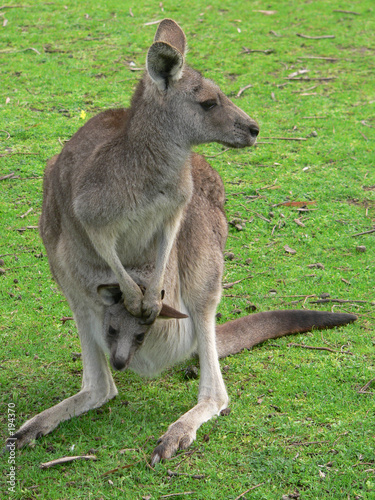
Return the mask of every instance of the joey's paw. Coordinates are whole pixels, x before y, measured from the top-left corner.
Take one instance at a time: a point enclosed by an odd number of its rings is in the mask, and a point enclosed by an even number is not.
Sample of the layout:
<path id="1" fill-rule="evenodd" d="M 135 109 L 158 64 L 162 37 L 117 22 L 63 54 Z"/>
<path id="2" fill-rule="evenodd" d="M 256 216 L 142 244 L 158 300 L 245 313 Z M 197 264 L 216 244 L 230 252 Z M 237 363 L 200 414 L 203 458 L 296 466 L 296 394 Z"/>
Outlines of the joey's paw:
<path id="1" fill-rule="evenodd" d="M 151 456 L 151 465 L 153 466 L 159 462 L 170 458 L 179 450 L 185 449 L 189 447 L 195 439 L 195 433 L 192 429 L 180 422 L 175 422 L 168 430 L 158 441 L 158 445 L 154 450 Z"/>

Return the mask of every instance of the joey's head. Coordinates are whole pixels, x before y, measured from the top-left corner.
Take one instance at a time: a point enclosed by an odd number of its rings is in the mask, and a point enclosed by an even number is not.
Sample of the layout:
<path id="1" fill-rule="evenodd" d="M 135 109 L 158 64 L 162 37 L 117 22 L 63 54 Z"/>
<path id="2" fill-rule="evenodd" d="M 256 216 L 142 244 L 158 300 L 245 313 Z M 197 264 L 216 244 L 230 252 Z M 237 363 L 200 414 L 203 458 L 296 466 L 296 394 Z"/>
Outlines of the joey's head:
<path id="1" fill-rule="evenodd" d="M 186 45 L 186 40 L 184 32 L 175 22 L 169 19 L 164 19 L 160 24 L 156 33 L 154 41 L 147 54 L 147 71 L 143 81 L 145 97 L 151 107 L 155 104 L 155 114 L 165 129 L 170 131 L 175 141 L 188 146 L 212 142 L 217 142 L 230 147 L 241 148 L 254 145 L 259 131 L 258 124 L 244 112 L 229 100 L 215 83 L 205 78 L 198 72 L 185 65 Z"/>
<path id="2" fill-rule="evenodd" d="M 103 334 L 105 342 L 108 348 L 110 359 L 110 363 L 115 370 L 125 370 L 129 365 L 135 353 L 142 345 L 152 326 L 148 324 L 146 325 L 142 322 L 142 318 L 138 318 L 130 314 L 125 307 L 123 301 L 122 293 L 119 285 L 100 285 L 97 290 L 101 300 L 105 306 L 105 311 L 103 323 Z M 187 316 L 164 304 L 157 319 L 185 318 Z"/>
<path id="3" fill-rule="evenodd" d="M 105 307 L 105 312 L 103 324 L 103 333 L 104 339 L 109 351 L 110 363 L 115 370 L 125 370 L 129 365 L 135 353 L 143 343 L 150 326 L 142 324 L 139 318 L 134 317 L 128 312 L 123 303 L 122 297 L 122 293 L 118 285 L 103 285 L 98 288 L 98 293 Z"/>

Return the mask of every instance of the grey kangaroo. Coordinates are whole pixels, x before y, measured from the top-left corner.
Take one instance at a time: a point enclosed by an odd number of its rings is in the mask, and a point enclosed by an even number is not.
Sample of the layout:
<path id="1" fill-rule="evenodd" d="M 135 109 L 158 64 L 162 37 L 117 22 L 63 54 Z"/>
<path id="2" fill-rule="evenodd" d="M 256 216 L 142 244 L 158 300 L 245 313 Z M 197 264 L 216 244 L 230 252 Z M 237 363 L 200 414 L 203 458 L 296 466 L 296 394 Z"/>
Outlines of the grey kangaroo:
<path id="1" fill-rule="evenodd" d="M 259 131 L 257 123 L 229 100 L 215 84 L 185 64 L 186 40 L 182 29 L 172 20 L 166 19 L 160 23 L 147 56 L 146 71 L 138 85 L 129 108 L 106 111 L 90 119 L 48 163 L 44 179 L 44 194 L 40 231 L 47 252 L 52 273 L 68 300 L 77 325 L 82 348 L 83 382 L 79 392 L 28 420 L 7 442 L 20 447 L 37 438 L 50 432 L 61 422 L 103 405 L 118 394 L 106 357 L 115 370 L 129 369 L 146 376 L 153 376 L 170 366 L 194 355 L 199 357 L 201 375 L 197 404 L 173 423 L 159 440 L 151 458 L 151 464 L 170 457 L 179 449 L 184 449 L 192 443 L 200 426 L 227 406 L 228 398 L 218 359 L 269 339 L 293 333 L 345 324 L 355 320 L 355 315 L 312 311 L 277 311 L 260 313 L 215 326 L 215 312 L 220 299 L 223 267 L 223 251 L 227 235 L 227 224 L 224 212 L 224 190 L 221 178 L 200 155 L 190 152 L 193 145 L 214 141 L 237 149 L 254 145 Z"/>

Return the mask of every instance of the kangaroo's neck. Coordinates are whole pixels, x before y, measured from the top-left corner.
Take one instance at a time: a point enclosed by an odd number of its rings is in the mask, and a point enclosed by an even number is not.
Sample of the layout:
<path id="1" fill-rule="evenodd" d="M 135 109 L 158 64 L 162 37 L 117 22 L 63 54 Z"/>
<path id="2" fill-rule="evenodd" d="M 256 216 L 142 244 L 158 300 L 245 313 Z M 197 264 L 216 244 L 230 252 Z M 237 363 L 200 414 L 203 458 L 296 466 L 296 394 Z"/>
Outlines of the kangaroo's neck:
<path id="1" fill-rule="evenodd" d="M 180 130 L 177 119 L 179 111 L 175 104 L 161 106 L 155 100 L 155 89 L 149 89 L 147 83 L 144 78 L 139 83 L 132 100 L 131 106 L 129 110 L 130 119 L 128 123 L 126 134 L 126 145 L 128 153 L 138 164 L 142 164 L 146 168 L 155 172 L 174 171 L 178 172 L 187 162 L 191 152 L 191 147 L 185 132 Z M 162 102 L 164 96 L 156 96 Z"/>

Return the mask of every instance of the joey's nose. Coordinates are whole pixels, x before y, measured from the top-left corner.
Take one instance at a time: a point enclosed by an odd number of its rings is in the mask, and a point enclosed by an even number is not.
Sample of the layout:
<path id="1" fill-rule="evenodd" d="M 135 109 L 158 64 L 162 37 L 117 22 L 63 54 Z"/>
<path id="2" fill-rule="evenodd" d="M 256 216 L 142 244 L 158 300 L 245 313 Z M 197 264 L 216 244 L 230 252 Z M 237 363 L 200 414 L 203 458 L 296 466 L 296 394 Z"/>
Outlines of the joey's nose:
<path id="1" fill-rule="evenodd" d="M 111 363 L 114 369 L 118 371 L 120 371 L 127 367 L 128 361 L 124 359 L 121 357 L 111 357 Z"/>
<path id="2" fill-rule="evenodd" d="M 258 136 L 259 132 L 259 128 L 257 124 L 256 123 L 252 123 L 249 127 L 250 133 L 252 137 L 256 138 Z"/>

